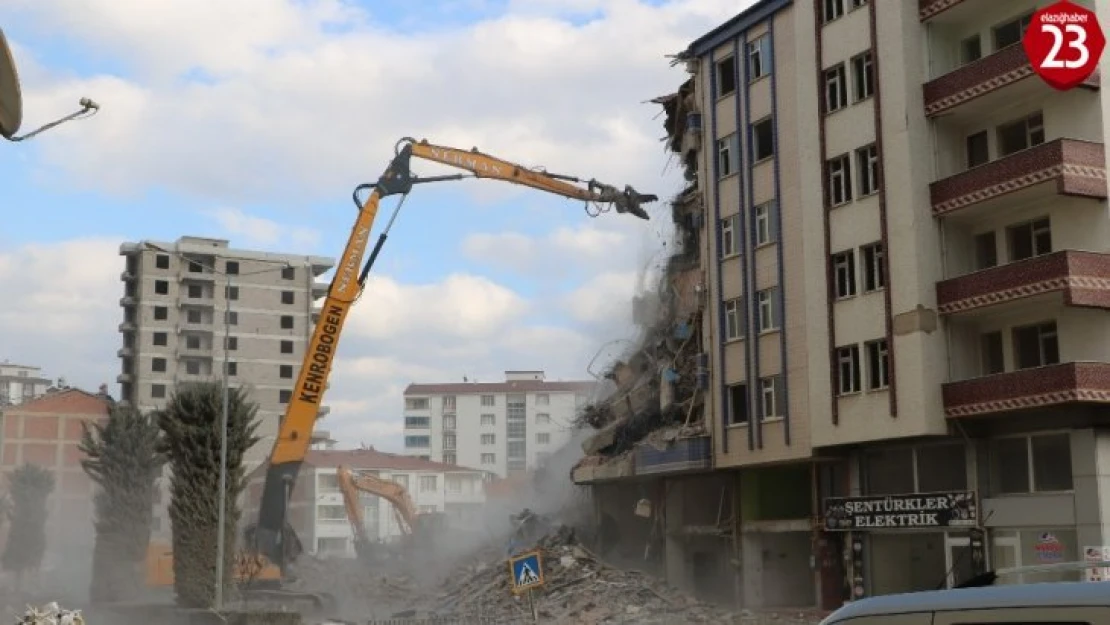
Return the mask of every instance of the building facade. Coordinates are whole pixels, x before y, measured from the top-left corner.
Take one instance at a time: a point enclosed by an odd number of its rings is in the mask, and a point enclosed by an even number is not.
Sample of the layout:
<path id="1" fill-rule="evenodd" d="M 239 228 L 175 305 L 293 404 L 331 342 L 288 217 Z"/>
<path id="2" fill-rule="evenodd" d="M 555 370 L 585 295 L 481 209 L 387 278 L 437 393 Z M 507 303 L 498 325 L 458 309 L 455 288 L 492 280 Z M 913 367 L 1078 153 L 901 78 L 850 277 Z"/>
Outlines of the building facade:
<path id="1" fill-rule="evenodd" d="M 231 248 L 227 240 L 184 236 L 173 242 L 142 241 L 120 245 L 120 253 L 124 258 L 121 335 L 123 343 L 117 354 L 121 362 L 120 401 L 132 404 L 144 411 L 163 408 L 179 383 L 222 378 L 226 358 L 228 386 L 244 388 L 258 405 L 260 442 L 247 454 L 248 466 L 262 461 L 271 448 L 319 312 L 314 302 L 326 294 L 328 285 L 315 280 L 335 264 L 331 258 L 262 252 Z M 167 496 L 164 492 L 155 510 L 161 527 L 168 533 Z"/>
<path id="2" fill-rule="evenodd" d="M 40 367 L 27 366 L 11 363 L 6 360 L 0 363 L 0 407 L 17 405 L 43 396 L 52 385 L 51 380 L 43 378 Z"/>
<path id="3" fill-rule="evenodd" d="M 410 384 L 404 392 L 405 410 L 405 453 L 433 461 L 477 467 L 503 478 L 540 467 L 548 456 L 569 440 L 576 412 L 585 402 L 596 383 L 581 381 L 546 381 L 544 371 L 505 371 L 505 382 L 485 383 L 478 382 Z"/>
<path id="4" fill-rule="evenodd" d="M 492 475 L 483 471 L 429 461 L 409 456 L 381 452 L 371 449 L 353 450 L 319 449 L 310 450 L 297 478 L 290 504 L 290 519 L 306 550 L 323 557 L 356 557 L 353 529 L 346 512 L 336 473 L 339 466 L 344 466 L 355 473 L 366 473 L 404 486 L 419 514 L 444 513 L 454 537 L 460 540 L 468 531 L 478 531 L 486 525 L 483 509 L 485 501 L 484 485 Z M 367 539 L 373 542 L 391 542 L 404 534 L 398 523 L 393 506 L 376 495 L 360 493 Z M 254 519 L 265 476 L 263 465 L 250 477 L 248 514 L 244 518 Z"/>
<path id="5" fill-rule="evenodd" d="M 710 547 L 667 550 L 666 573 L 680 582 L 722 574 L 737 578 L 725 597 L 747 607 L 835 606 L 852 598 L 954 584 L 986 569 L 1082 559 L 1082 548 L 1110 543 L 1110 480 L 1101 468 L 1110 458 L 1103 428 L 1110 420 L 1110 246 L 1103 113 L 1110 108 L 1097 74 L 1075 90 L 1060 93 L 1037 79 L 1020 43 L 1031 14 L 1046 2 L 971 0 L 870 1 L 866 0 L 763 0 L 692 43 L 683 56 L 692 77 L 666 100 L 671 147 L 682 156 L 693 187 L 676 200 L 676 209 L 696 214 L 701 253 L 702 352 L 713 470 L 665 479 L 691 493 L 715 481 L 734 514 L 718 526 L 725 552 L 713 561 Z M 579 473 L 575 479 L 605 487 L 628 480 L 642 469 L 639 463 L 620 474 Z M 668 526 L 682 526 L 698 498 L 682 507 L 659 495 Z M 1103 3 L 1079 2 L 1110 22 Z M 729 574 L 728 559 L 741 564 Z"/>

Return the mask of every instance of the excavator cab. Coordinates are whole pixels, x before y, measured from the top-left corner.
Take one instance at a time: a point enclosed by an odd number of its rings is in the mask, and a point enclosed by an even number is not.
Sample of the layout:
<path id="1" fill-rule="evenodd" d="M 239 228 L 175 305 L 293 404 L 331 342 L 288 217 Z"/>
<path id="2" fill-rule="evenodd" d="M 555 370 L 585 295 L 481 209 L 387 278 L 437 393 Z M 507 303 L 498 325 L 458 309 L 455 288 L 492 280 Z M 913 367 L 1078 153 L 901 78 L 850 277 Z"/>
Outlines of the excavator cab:
<path id="1" fill-rule="evenodd" d="M 20 84 L 13 55 L 4 33 L 0 29 L 0 135 L 7 139 L 11 139 L 15 136 L 22 124 L 23 110 Z"/>

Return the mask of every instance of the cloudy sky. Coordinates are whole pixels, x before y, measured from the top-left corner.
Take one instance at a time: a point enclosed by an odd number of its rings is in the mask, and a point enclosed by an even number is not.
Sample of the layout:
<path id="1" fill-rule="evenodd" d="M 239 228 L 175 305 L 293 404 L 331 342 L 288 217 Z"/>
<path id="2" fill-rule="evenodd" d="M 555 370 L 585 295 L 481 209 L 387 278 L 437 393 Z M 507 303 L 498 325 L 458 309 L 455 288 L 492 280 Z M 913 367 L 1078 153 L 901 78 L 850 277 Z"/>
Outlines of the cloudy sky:
<path id="1" fill-rule="evenodd" d="M 0 359 L 43 367 L 44 375 L 92 390 L 105 381 L 118 396 L 121 241 L 172 240 L 183 234 L 228 238 L 235 247 L 336 257 L 354 219 L 350 190 L 381 175 L 399 138 L 411 136 L 461 148 L 477 147 L 512 161 L 670 197 L 683 186 L 676 163 L 664 150 L 661 109 L 646 100 L 673 91 L 687 75 L 664 58 L 751 3 L 739 0 L 234 0 L 0 0 L 0 25 L 11 40 L 24 85 L 25 131 L 76 109 L 79 97 L 90 96 L 103 107 L 93 119 L 68 124 L 25 143 L 0 144 L 0 294 Z M 587 379 L 586 366 L 605 343 L 631 336 L 629 301 L 645 268 L 662 256 L 669 210 L 664 201 L 650 207 L 653 223 L 611 213 L 591 220 L 580 203 L 496 182 L 471 180 L 418 187 L 408 199 L 364 295 L 353 310 L 326 402 L 334 408 L 323 425 L 345 445 L 400 449 L 402 390 L 409 382 L 501 379 L 504 369 L 545 369 L 550 379 Z M 420 175 L 448 173 L 438 166 L 416 161 L 413 170 Z"/>

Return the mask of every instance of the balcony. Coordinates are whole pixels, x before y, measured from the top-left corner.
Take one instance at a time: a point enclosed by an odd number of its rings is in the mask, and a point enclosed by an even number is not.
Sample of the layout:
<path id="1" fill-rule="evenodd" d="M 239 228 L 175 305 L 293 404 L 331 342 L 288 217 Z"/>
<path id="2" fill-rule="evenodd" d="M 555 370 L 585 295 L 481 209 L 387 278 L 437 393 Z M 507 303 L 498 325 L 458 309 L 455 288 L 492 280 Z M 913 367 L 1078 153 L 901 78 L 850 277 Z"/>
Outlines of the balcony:
<path id="1" fill-rule="evenodd" d="M 975 417 L 1027 409 L 1083 403 L 1110 404 L 1110 363 L 1092 362 L 1072 362 L 990 375 L 941 385 L 946 418 Z"/>
<path id="2" fill-rule="evenodd" d="M 134 306 L 138 300 L 133 296 L 125 296 L 120 298 L 119 303 L 120 307 Z"/>
<path id="3" fill-rule="evenodd" d="M 1000 158 L 985 164 L 940 180 L 930 185 L 931 203 L 934 216 L 941 217 L 1018 192 L 1042 193 L 1101 199 L 1107 199 L 1106 169 L 1103 144 L 1073 139 L 1061 138 Z"/>
<path id="4" fill-rule="evenodd" d="M 126 321 L 118 325 L 118 332 L 126 332 L 133 331 L 137 329 L 137 325 L 132 321 Z"/>
<path id="5" fill-rule="evenodd" d="M 937 288 L 938 313 L 944 315 L 961 313 L 1049 293 L 1062 293 L 1065 305 L 1110 309 L 1110 254 L 1074 251 L 1060 251 L 987 269 L 939 282 Z"/>
<path id="6" fill-rule="evenodd" d="M 925 113 L 927 117 L 934 117 L 989 94 L 996 94 L 996 98 L 1009 101 L 1046 96 L 1054 92 L 1036 77 L 1022 45 L 1014 45 L 957 68 L 928 82 L 923 85 Z M 1099 73 L 1097 69 L 1083 85 L 1090 88 L 1099 88 Z M 993 110 L 999 102 L 985 102 L 985 110 Z M 1020 90 L 1015 85 L 1022 82 Z"/>
<path id="7" fill-rule="evenodd" d="M 134 352 L 133 348 L 129 347 L 123 347 L 117 351 L 117 357 L 121 358 L 128 357 L 132 356 Z"/>
<path id="8" fill-rule="evenodd" d="M 659 449 L 649 444 L 641 444 L 636 447 L 635 470 L 636 475 L 661 474 L 671 474 L 690 471 L 707 470 L 712 468 L 712 447 L 709 435 L 675 440 L 664 449 Z"/>
<path id="9" fill-rule="evenodd" d="M 132 374 L 128 373 L 121 373 L 117 375 L 116 381 L 119 383 L 127 383 L 132 382 L 133 378 Z"/>
<path id="10" fill-rule="evenodd" d="M 931 19 L 945 11 L 964 3 L 964 0 L 918 0 L 919 8 L 919 21 L 924 22 Z"/>

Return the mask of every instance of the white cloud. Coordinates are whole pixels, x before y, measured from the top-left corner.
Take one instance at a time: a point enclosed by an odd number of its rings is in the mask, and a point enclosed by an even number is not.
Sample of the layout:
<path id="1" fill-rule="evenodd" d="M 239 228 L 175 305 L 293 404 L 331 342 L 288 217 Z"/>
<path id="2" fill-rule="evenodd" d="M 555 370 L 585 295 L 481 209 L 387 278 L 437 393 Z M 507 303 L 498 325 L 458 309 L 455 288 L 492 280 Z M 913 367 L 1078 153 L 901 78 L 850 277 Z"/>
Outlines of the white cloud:
<path id="1" fill-rule="evenodd" d="M 237 208 L 220 208 L 204 211 L 204 214 L 214 220 L 227 235 L 235 237 L 237 246 L 244 247 L 280 248 L 286 250 L 304 250 L 315 247 L 319 243 L 321 236 L 319 231 L 308 228 L 287 226 L 266 218 L 249 215 Z"/>
<path id="2" fill-rule="evenodd" d="M 50 175 L 94 191 L 138 196 L 156 187 L 206 206 L 229 207 L 339 197 L 356 183 L 375 178 L 390 160 L 395 141 L 406 134 L 461 148 L 475 147 L 521 164 L 637 188 L 666 198 L 684 185 L 679 179 L 660 179 L 666 162 L 658 107 L 643 101 L 674 89 L 687 76 L 663 58 L 748 5 L 727 0 L 677 0 L 656 7 L 629 0 L 511 1 L 509 14 L 466 27 L 388 32 L 342 0 L 106 0 L 64 1 L 6 0 L 0 19 L 19 13 L 35 18 L 35 30 L 13 33 L 24 86 L 27 129 L 67 113 L 86 94 L 103 105 L 96 118 L 62 126 L 30 144 L 28 172 L 48 166 Z M 649 208 L 656 220 L 647 226 L 631 217 L 601 219 L 532 236 L 500 232 L 471 236 L 463 246 L 470 259 L 511 267 L 533 279 L 575 280 L 533 299 L 485 277 L 460 272 L 414 284 L 398 281 L 395 266 L 372 274 L 364 299 L 354 306 L 327 398 L 333 413 L 320 425 L 348 445 L 364 442 L 395 449 L 400 440 L 401 392 L 409 382 L 500 378 L 506 368 L 545 368 L 552 377 L 580 378 L 601 344 L 629 333 L 629 297 L 658 246 L 659 230 L 670 218 L 664 201 Z M 0 358 L 24 361 L 88 387 L 114 380 L 119 370 L 120 272 L 119 237 L 0 249 L 0 291 L 12 294 L 0 312 Z M 65 68 L 38 64 L 36 34 L 84 43 L 101 55 L 115 55 L 128 64 L 132 74 L 77 77 Z M 319 235 L 230 207 L 208 214 L 242 245 L 307 247 Z M 532 192 L 488 181 L 460 185 L 460 191 L 485 200 L 522 193 L 522 207 L 532 206 Z M 607 15 L 577 26 L 563 19 L 599 10 Z M 432 164 L 413 164 L 422 176 L 438 173 Z"/>

